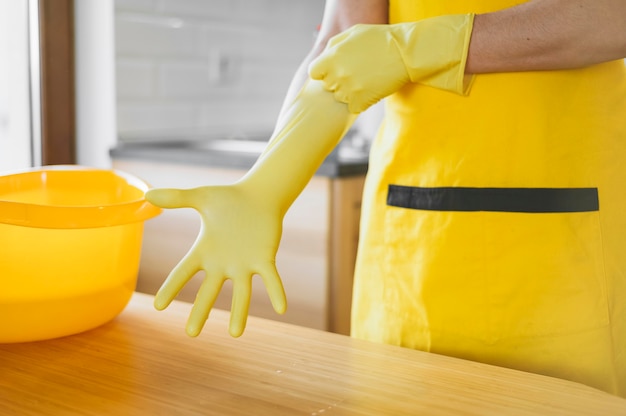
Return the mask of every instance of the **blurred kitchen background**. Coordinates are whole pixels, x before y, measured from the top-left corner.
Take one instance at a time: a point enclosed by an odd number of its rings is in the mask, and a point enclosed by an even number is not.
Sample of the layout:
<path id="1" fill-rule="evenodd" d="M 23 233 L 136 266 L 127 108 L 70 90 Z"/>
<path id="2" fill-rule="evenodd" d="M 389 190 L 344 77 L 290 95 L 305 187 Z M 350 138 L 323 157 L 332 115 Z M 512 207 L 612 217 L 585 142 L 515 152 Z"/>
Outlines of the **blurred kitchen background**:
<path id="1" fill-rule="evenodd" d="M 299 64 L 311 46 L 322 17 L 324 0 L 115 0 L 115 54 L 118 140 L 123 143 L 221 140 L 225 139 L 266 141 L 271 134 L 291 78 Z M 379 121 L 380 106 L 361 117 L 344 142 L 344 146 L 366 151 Z"/>
<path id="2" fill-rule="evenodd" d="M 309 0 L 115 0 L 115 13 L 117 100 L 118 129 L 121 141 L 220 138 L 266 138 L 271 132 L 290 78 L 310 45 L 316 26 L 320 22 L 323 0 Z"/>
<path id="3" fill-rule="evenodd" d="M 157 187 L 187 187 L 232 183 L 242 176 L 253 164 L 269 138 L 293 73 L 311 46 L 323 13 L 324 0 L 0 0 L 0 170 L 5 171 L 40 165 L 70 163 L 123 170 L 136 175 Z M 337 332 L 348 333 L 352 277 L 357 240 L 361 194 L 369 149 L 383 113 L 380 104 L 362 114 L 336 150 L 330 155 L 286 216 L 277 263 L 289 298 L 288 314 L 280 317 L 273 312 L 261 281 L 255 277 L 251 314 Z M 169 272 L 191 246 L 200 227 L 197 213 L 183 209 L 168 211 L 147 223 L 137 290 L 154 294 Z M 197 275 L 180 294 L 179 299 L 192 302 L 203 274 Z M 230 287 L 227 283 L 216 307 L 230 308 Z"/>

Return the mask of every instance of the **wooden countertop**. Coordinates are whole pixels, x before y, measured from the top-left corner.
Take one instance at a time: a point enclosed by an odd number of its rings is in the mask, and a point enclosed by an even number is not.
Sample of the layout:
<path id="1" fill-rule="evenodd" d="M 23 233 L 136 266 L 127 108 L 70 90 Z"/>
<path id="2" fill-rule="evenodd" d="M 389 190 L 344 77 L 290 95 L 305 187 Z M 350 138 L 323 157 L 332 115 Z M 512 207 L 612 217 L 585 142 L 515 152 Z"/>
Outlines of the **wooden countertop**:
<path id="1" fill-rule="evenodd" d="M 112 322 L 83 334 L 42 342 L 0 345 L 0 415 L 31 415 L 307 415 L 320 416 L 353 414 L 368 415 L 626 415 L 626 400 L 574 383 L 402 348 L 364 342 L 344 336 L 251 317 L 242 338 L 234 339 L 227 334 L 228 312 L 214 310 L 202 334 L 196 339 L 185 336 L 183 328 L 191 305 L 177 301 L 162 313 L 153 309 L 151 296 L 136 293 L 125 311 Z"/>

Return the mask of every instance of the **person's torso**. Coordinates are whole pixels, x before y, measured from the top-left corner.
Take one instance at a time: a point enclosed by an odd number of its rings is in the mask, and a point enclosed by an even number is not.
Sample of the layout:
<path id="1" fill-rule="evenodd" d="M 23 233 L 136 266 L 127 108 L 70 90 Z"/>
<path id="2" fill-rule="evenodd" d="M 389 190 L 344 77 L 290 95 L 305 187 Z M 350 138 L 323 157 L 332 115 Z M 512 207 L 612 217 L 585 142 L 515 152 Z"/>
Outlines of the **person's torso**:
<path id="1" fill-rule="evenodd" d="M 620 60 L 577 70 L 492 74 L 477 75 L 469 96 L 465 97 L 414 84 L 409 85 L 387 99 L 387 125 L 393 131 L 394 139 L 377 144 L 378 152 L 387 155 L 386 160 L 393 160 L 395 166 L 411 166 L 408 170 L 401 168 L 398 172 L 402 180 L 417 186 L 591 186 L 598 182 L 596 164 L 621 163 L 613 156 L 626 153 L 626 142 L 614 137 L 624 138 L 626 111 L 626 73 L 624 62 Z M 412 21 L 443 14 L 488 12 L 525 2 L 506 0 L 397 0 L 390 2 L 390 23 Z M 439 167 L 433 172 L 434 163 Z"/>
<path id="2" fill-rule="evenodd" d="M 361 218 L 361 234 L 355 277 L 352 323 L 353 336 L 465 357 L 577 380 L 609 390 L 626 389 L 626 358 L 618 364 L 611 352 L 626 345 L 626 326 L 624 301 L 626 264 L 626 193 L 622 192 L 626 178 L 626 71 L 623 60 L 572 70 L 477 75 L 467 97 L 412 83 L 386 99 L 384 122 L 371 150 Z M 408 22 L 443 14 L 489 12 L 524 2 L 505 0 L 391 0 L 390 23 Z M 505 206 L 537 204 L 547 212 L 491 210 L 493 197 Z M 572 191 L 586 196 L 597 191 L 598 199 L 580 211 L 567 212 L 567 208 L 578 208 L 578 197 L 557 198 Z M 521 345 L 540 346 L 554 355 L 547 362 L 535 355 L 519 359 Z M 493 351 L 485 354 L 485 344 Z M 559 208 L 551 211 L 552 201 Z"/>

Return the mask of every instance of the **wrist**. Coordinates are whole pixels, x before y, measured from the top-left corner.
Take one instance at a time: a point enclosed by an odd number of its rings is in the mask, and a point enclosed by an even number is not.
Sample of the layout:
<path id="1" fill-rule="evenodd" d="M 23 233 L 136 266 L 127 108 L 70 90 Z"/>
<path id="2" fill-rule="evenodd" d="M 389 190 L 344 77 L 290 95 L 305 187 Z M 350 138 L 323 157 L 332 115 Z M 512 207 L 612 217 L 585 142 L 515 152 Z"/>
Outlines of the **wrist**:
<path id="1" fill-rule="evenodd" d="M 397 24 L 392 30 L 397 41 L 400 46 L 411 81 L 462 95 L 468 95 L 474 76 L 465 72 L 474 19 L 474 14 L 460 14 L 439 16 L 414 22 Z"/>

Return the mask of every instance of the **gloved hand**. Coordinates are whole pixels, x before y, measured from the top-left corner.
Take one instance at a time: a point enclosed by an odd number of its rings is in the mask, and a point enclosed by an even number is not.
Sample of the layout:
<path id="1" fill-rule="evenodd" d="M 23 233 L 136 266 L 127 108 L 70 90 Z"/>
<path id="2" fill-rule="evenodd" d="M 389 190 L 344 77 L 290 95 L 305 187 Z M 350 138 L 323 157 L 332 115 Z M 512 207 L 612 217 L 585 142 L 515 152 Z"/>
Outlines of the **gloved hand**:
<path id="1" fill-rule="evenodd" d="M 230 186 L 206 186 L 189 190 L 157 189 L 148 191 L 146 198 L 154 204 L 166 208 L 192 207 L 201 215 L 201 227 L 200 232 L 192 248 L 170 274 L 156 295 L 154 304 L 157 309 L 162 310 L 172 301 L 187 282 L 197 271 L 204 270 L 205 277 L 198 291 L 186 329 L 189 336 L 196 336 L 200 333 L 226 279 L 231 279 L 233 283 L 232 313 L 230 320 L 230 333 L 234 336 L 241 335 L 245 326 L 251 294 L 251 279 L 255 273 L 262 277 L 274 309 L 280 314 L 286 311 L 286 300 L 284 290 L 273 260 L 280 241 L 282 226 L 278 210 L 262 198 L 255 192 L 242 184 Z"/>
<path id="2" fill-rule="evenodd" d="M 467 94 L 472 78 L 464 74 L 474 14 L 438 16 L 414 22 L 385 25 L 358 24 L 331 38 L 325 50 L 309 67 L 310 78 L 323 81 L 325 88 L 334 93 L 336 100 L 349 104 L 349 110 L 353 113 L 360 113 L 375 103 L 398 90 L 408 82 L 418 83 L 461 94 Z"/>
<path id="3" fill-rule="evenodd" d="M 146 198 L 155 205 L 165 208 L 192 207 L 200 213 L 202 222 L 200 233 L 192 248 L 169 275 L 156 295 L 154 303 L 157 309 L 164 310 L 196 272 L 204 270 L 206 274 L 196 297 L 186 328 L 189 336 L 197 336 L 201 331 L 225 280 L 233 280 L 233 295 L 229 331 L 233 337 L 241 336 L 245 328 L 251 295 L 251 278 L 256 273 L 262 277 L 275 311 L 283 314 L 286 309 L 286 296 L 274 262 L 282 232 L 282 220 L 288 209 L 310 180 L 326 157 L 338 143 L 355 119 L 345 104 L 337 102 L 317 81 L 308 81 L 281 119 L 281 124 L 258 160 L 242 179 L 229 186 L 206 186 L 188 190 L 168 189 L 152 189 L 146 193 Z"/>

